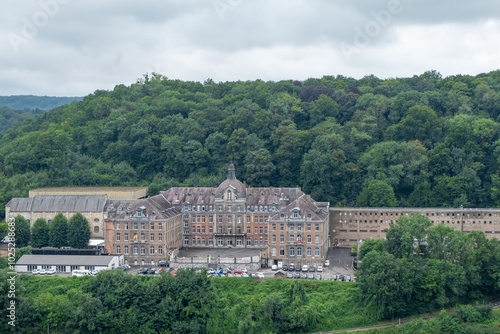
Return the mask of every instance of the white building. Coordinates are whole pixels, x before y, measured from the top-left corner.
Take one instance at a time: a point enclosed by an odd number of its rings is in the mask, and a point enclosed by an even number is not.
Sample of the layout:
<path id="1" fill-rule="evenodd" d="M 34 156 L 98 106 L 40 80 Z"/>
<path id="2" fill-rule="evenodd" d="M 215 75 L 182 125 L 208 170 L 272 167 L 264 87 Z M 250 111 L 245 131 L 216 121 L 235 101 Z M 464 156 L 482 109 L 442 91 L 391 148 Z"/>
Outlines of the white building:
<path id="1" fill-rule="evenodd" d="M 64 272 L 70 273 L 74 270 L 95 270 L 112 269 L 116 268 L 124 263 L 124 256 L 115 254 L 116 255 L 103 255 L 99 256 L 85 255 L 23 255 L 14 266 L 17 273 L 31 272 L 35 269 L 53 269 L 57 272 L 63 273 Z"/>

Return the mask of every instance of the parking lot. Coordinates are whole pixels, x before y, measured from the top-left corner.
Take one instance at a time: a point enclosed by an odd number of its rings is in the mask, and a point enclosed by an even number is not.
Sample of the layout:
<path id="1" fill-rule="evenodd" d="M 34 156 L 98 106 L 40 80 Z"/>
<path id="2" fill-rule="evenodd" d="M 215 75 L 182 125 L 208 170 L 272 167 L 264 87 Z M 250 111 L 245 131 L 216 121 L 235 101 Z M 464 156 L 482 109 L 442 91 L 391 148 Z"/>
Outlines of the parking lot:
<path id="1" fill-rule="evenodd" d="M 323 271 L 321 272 L 313 271 L 315 272 L 308 272 L 305 274 L 312 274 L 315 276 L 320 273 L 322 280 L 330 280 L 333 274 L 337 274 L 337 276 L 344 275 L 344 276 L 349 275 L 353 278 L 355 272 L 352 267 L 353 262 L 353 258 L 350 254 L 350 248 L 330 248 L 327 257 L 330 263 L 328 267 L 323 266 Z M 274 271 L 270 268 L 262 268 L 255 271 L 249 271 L 249 273 L 262 273 L 265 278 L 273 278 L 277 271 Z M 139 270 L 149 266 L 131 266 L 131 268 L 125 272 L 132 274 L 137 275 Z M 71 276 L 71 273 L 56 273 L 56 275 L 63 276 Z M 294 271 L 293 274 L 302 274 L 302 271 Z M 240 268 L 231 268 L 233 271 Z M 288 271 L 284 271 L 285 275 L 289 273 Z"/>

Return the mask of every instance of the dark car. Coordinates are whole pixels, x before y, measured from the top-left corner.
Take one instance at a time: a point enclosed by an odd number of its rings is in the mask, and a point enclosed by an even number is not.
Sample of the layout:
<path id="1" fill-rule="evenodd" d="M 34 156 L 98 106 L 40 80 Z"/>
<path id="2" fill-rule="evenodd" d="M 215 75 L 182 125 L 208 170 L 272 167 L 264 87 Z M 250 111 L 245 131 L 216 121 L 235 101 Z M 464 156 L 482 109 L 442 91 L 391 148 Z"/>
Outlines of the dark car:
<path id="1" fill-rule="evenodd" d="M 295 266 L 293 265 L 289 265 L 291 266 L 287 269 L 290 271 L 295 271 Z"/>
<path id="2" fill-rule="evenodd" d="M 315 272 L 315 268 L 316 267 L 312 266 L 309 268 L 309 272 Z"/>
<path id="3" fill-rule="evenodd" d="M 150 268 L 142 268 L 144 269 L 140 269 L 138 272 L 138 274 L 147 274 L 147 273 Z"/>
<path id="4" fill-rule="evenodd" d="M 146 272 L 146 274 L 150 275 L 154 275 L 156 271 L 157 270 L 153 268 L 149 268 Z"/>
<path id="5" fill-rule="evenodd" d="M 340 281 L 344 281 L 345 279 L 344 275 L 340 275 L 338 279 Z"/>
<path id="6" fill-rule="evenodd" d="M 288 270 L 288 266 L 287 265 L 283 265 L 282 268 L 283 271 L 287 271 Z"/>

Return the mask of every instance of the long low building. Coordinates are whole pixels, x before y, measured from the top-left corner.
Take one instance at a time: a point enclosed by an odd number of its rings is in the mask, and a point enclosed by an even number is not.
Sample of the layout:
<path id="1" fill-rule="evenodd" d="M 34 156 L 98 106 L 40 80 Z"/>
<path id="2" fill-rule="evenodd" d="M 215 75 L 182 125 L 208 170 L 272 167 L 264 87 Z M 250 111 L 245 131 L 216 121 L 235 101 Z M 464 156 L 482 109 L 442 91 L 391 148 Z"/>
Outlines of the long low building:
<path id="1" fill-rule="evenodd" d="M 52 269 L 59 273 L 70 273 L 74 270 L 94 270 L 113 269 L 125 263 L 123 255 L 115 254 L 117 255 L 102 255 L 98 256 L 88 255 L 24 255 L 16 262 L 15 269 L 17 273 L 27 273 L 31 272 L 35 269 Z"/>
<path id="2" fill-rule="evenodd" d="M 372 208 L 339 207 L 335 208 L 330 208 L 330 241 L 332 246 L 350 246 L 356 243 L 362 242 L 367 239 L 384 239 L 386 235 L 384 231 L 386 229 L 401 216 L 408 216 L 412 213 L 416 213 L 428 217 L 434 225 L 442 223 L 464 233 L 469 233 L 472 231 L 483 231 L 488 238 L 500 238 L 500 209 L 462 208 Z"/>

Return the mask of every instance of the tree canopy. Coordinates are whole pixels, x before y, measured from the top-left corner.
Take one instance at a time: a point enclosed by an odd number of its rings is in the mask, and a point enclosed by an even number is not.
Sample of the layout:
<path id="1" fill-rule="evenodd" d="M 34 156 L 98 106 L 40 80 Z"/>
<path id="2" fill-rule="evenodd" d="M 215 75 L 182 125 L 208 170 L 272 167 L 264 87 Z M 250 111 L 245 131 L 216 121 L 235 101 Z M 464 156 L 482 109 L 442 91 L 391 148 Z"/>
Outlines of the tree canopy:
<path id="1" fill-rule="evenodd" d="M 261 80 L 215 83 L 211 79 L 202 83 L 169 79 L 159 74 L 146 75 L 130 86 L 118 85 L 111 91 L 98 90 L 78 101 L 53 109 L 37 118 L 27 120 L 3 133 L 0 142 L 0 217 L 4 215 L 4 206 L 13 197 L 25 197 L 32 188 L 54 186 L 149 186 L 151 196 L 171 185 L 194 186 L 216 186 L 224 180 L 228 163 L 233 159 L 239 178 L 252 186 L 301 187 L 319 201 L 330 201 L 332 206 L 379 205 L 421 207 L 425 206 L 448 207 L 495 207 L 500 205 L 500 127 L 498 122 L 500 99 L 500 70 L 474 76 L 460 75 L 445 77 L 434 71 L 412 77 L 381 80 L 371 75 L 358 80 L 342 76 L 327 76 L 298 81 L 265 82 Z M 387 195 L 383 201 L 374 200 L 381 190 Z"/>

